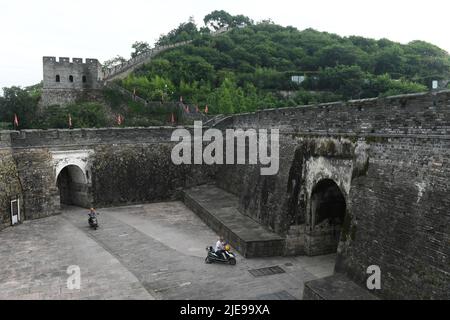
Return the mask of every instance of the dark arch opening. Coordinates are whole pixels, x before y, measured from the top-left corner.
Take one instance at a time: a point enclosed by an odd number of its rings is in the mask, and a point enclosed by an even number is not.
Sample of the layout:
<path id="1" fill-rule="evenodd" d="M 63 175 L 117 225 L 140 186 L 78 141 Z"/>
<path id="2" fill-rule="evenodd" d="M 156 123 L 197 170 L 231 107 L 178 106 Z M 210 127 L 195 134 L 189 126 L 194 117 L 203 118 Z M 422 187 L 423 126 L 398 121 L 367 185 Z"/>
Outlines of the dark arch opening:
<path id="1" fill-rule="evenodd" d="M 60 80 L 60 75 L 56 75 L 56 82 L 58 82 L 59 84 Z"/>
<path id="2" fill-rule="evenodd" d="M 69 81 L 73 83 L 74 82 L 74 78 L 71 74 L 69 77 Z"/>
<path id="3" fill-rule="evenodd" d="M 89 187 L 86 178 L 82 169 L 75 165 L 69 165 L 62 170 L 59 174 L 57 180 L 57 186 L 59 190 L 60 196 L 60 201 L 61 205 L 71 205 L 83 207 L 90 207 L 89 194 Z"/>
<path id="4" fill-rule="evenodd" d="M 338 246 L 343 225 L 347 209 L 346 200 L 344 195 L 338 185 L 332 179 L 325 179 L 318 182 L 312 190 L 311 199 L 311 207 L 312 227 L 318 238 L 321 253 L 332 253 L 336 252 Z"/>
<path id="5" fill-rule="evenodd" d="M 87 82 L 87 78 L 84 74 L 84 76 L 82 76 L 82 82 L 85 83 Z"/>

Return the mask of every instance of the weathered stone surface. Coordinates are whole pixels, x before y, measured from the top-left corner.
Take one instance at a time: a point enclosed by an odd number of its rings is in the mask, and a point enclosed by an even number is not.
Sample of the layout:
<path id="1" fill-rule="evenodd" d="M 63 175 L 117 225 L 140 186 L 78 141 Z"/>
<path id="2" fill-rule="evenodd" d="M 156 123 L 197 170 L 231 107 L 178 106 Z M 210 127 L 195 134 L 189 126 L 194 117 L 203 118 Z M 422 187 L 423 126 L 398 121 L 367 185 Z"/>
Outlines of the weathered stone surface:
<path id="1" fill-rule="evenodd" d="M 210 182 L 214 172 L 212 167 L 198 168 L 184 165 L 178 166 L 174 165 L 171 160 L 171 152 L 174 145 L 166 142 L 155 144 L 129 144 L 98 147 L 95 152 L 92 169 L 93 181 L 93 194 L 95 206 L 105 206 L 115 204 L 138 203 L 180 199 L 182 190 L 187 187 Z"/>
<path id="2" fill-rule="evenodd" d="M 196 215 L 180 202 L 170 202 L 123 207 L 99 209 L 100 228 L 94 231 L 88 227 L 86 209 L 76 208 L 64 208 L 63 214 L 30 222 L 0 232 L 0 243 L 9 245 L 0 246 L 0 299 L 64 300 L 68 299 L 111 300 L 155 299 L 162 300 L 191 300 L 270 299 L 281 292 L 285 292 L 280 298 L 301 299 L 304 282 L 332 274 L 335 255 L 319 257 L 282 257 L 259 259 L 246 259 L 239 255 L 237 265 L 232 267 L 216 264 L 204 264 L 206 245 L 215 241 L 217 235 L 200 220 Z M 81 276 L 81 290 L 71 290 L 67 288 L 68 266 L 80 266 Z M 255 278 L 247 270 L 276 266 L 280 266 L 287 272 L 282 274 Z"/>
<path id="3" fill-rule="evenodd" d="M 0 230 L 11 225 L 11 200 L 18 198 L 20 203 L 23 201 L 22 190 L 16 165 L 13 156 L 12 150 L 10 147 L 10 141 L 8 135 L 1 134 L 0 137 Z"/>
<path id="4" fill-rule="evenodd" d="M 237 250 L 246 258 L 278 256 L 282 256 L 285 243 L 284 239 L 280 236 L 268 230 L 252 219 L 240 213 L 237 207 L 239 198 L 213 185 L 202 185 L 204 186 L 195 187 L 184 191 L 184 200 L 187 206 L 193 211 L 210 227 L 216 232 L 221 235 Z"/>
<path id="5" fill-rule="evenodd" d="M 57 186 L 58 177 L 64 168 L 71 166 L 78 167 L 84 177 L 72 177 L 73 181 L 69 183 L 73 190 L 78 190 L 70 204 L 76 204 L 84 207 L 151 202 L 174 199 L 179 199 L 183 188 L 211 182 L 214 177 L 216 170 L 215 166 L 177 166 L 172 163 L 171 154 L 174 143 L 170 141 L 173 128 L 164 128 L 92 129 L 70 130 L 24 130 L 20 132 L 10 132 L 4 136 L 11 139 L 11 151 L 17 164 L 17 169 L 23 184 L 25 214 L 27 219 L 34 219 L 56 214 L 60 211 L 60 191 Z"/>
<path id="6" fill-rule="evenodd" d="M 354 179 L 349 197 L 349 212 L 351 223 L 343 231 L 342 240 L 338 254 L 337 270 L 345 273 L 359 283 L 365 283 L 367 266 L 379 265 L 382 272 L 382 289 L 378 294 L 384 298 L 450 299 L 450 219 L 449 178 L 450 140 L 446 139 L 389 139 L 389 141 L 371 143 L 370 160 L 367 174 Z"/>
<path id="7" fill-rule="evenodd" d="M 367 290 L 364 289 L 358 286 L 348 278 L 341 274 L 336 274 L 332 276 L 312 281 L 306 283 L 303 296 L 303 300 L 378 300 L 378 298 Z"/>
<path id="8" fill-rule="evenodd" d="M 263 111 L 252 114 L 237 115 L 225 120 L 219 127 L 280 129 L 280 173 L 273 177 L 260 177 L 258 168 L 250 166 L 229 166 L 219 168 L 219 185 L 229 191 L 235 190 L 240 197 L 240 209 L 281 235 L 286 235 L 286 254 L 313 254 L 322 253 L 323 240 L 315 241 L 318 229 L 311 205 L 312 188 L 322 179 L 331 179 L 339 186 L 346 200 L 347 214 L 343 224 L 338 256 L 337 270 L 362 285 L 367 279 L 367 267 L 377 264 L 382 269 L 382 290 L 375 293 L 383 298 L 449 299 L 450 289 L 450 210 L 448 177 L 450 173 L 450 92 L 434 93 L 324 105 Z M 345 122 L 341 120 L 343 113 L 348 115 Z"/>
<path id="9" fill-rule="evenodd" d="M 52 165 L 51 157 L 47 149 L 21 149 L 14 151 L 14 158 L 17 164 L 17 168 L 23 192 L 24 216 L 26 220 L 46 217 L 60 213 L 59 194 L 56 183 L 56 179 L 54 169 Z"/>
<path id="10" fill-rule="evenodd" d="M 361 285 L 365 283 L 367 266 L 378 265 L 382 269 L 382 289 L 375 293 L 383 298 L 407 298 L 448 299 L 450 276 L 450 215 L 449 181 L 450 171 L 450 91 L 322 105 L 272 110 L 229 117 L 218 123 L 217 128 L 280 129 L 280 172 L 274 176 L 262 177 L 258 166 L 245 165 L 203 166 L 172 166 L 170 158 L 172 128 L 134 128 L 122 129 L 26 131 L 2 133 L 0 150 L 13 155 L 22 187 L 26 218 L 32 219 L 57 213 L 59 208 L 56 184 L 56 174 L 51 155 L 53 151 L 93 149 L 93 169 L 85 172 L 92 180 L 93 199 L 99 204 L 149 202 L 176 198 L 184 188 L 212 181 L 215 175 L 218 186 L 238 196 L 241 212 L 259 222 L 265 227 L 286 239 L 285 254 L 322 254 L 335 249 L 331 233 L 342 229 L 336 269 Z M 338 189 L 346 203 L 344 220 L 335 222 L 330 217 L 322 221 L 317 204 L 324 201 L 314 201 L 318 185 L 324 181 L 332 181 L 337 187 L 330 198 L 337 198 Z M 8 194 L 2 190 L 1 198 Z"/>
<path id="11" fill-rule="evenodd" d="M 97 59 L 87 59 L 73 58 L 71 62 L 69 58 L 61 58 L 57 61 L 56 57 L 43 57 L 43 92 L 41 102 L 42 106 L 59 105 L 64 105 L 76 102 L 80 100 L 87 101 L 91 101 L 98 98 L 101 94 L 100 89 L 102 88 L 102 84 L 100 80 L 102 76 L 101 65 Z"/>

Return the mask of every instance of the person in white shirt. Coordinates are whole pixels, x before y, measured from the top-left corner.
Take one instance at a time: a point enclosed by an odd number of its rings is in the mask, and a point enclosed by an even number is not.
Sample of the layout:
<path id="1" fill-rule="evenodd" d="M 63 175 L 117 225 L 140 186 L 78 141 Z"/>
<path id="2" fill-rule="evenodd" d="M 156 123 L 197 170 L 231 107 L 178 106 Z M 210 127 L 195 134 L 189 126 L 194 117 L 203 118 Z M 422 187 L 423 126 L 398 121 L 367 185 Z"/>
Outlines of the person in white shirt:
<path id="1" fill-rule="evenodd" d="M 225 244 L 223 236 L 220 236 L 220 237 L 216 244 L 215 249 L 215 253 L 220 256 L 220 255 L 223 256 L 226 260 L 225 251 Z"/>

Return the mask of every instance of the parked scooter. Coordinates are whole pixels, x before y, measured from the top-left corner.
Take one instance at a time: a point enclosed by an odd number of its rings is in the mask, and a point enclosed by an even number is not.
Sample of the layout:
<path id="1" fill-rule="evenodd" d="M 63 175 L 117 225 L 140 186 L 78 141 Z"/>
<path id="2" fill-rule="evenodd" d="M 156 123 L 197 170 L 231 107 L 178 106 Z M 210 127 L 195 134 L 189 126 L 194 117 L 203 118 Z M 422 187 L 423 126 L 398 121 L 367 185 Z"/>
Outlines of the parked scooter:
<path id="1" fill-rule="evenodd" d="M 216 253 L 213 248 L 212 246 L 206 248 L 207 254 L 207 256 L 205 260 L 205 263 L 209 264 L 214 263 L 220 263 L 232 265 L 234 266 L 237 263 L 235 254 L 230 251 L 230 246 L 226 244 L 225 249 L 222 253 Z"/>

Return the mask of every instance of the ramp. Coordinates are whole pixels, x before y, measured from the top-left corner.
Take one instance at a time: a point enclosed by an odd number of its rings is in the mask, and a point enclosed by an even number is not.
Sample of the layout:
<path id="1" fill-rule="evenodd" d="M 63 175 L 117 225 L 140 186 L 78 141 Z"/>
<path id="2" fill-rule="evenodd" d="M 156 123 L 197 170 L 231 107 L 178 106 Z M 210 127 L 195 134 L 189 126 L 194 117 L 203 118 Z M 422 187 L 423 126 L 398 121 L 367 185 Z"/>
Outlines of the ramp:
<path id="1" fill-rule="evenodd" d="M 224 236 L 227 241 L 240 253 L 246 258 L 259 257 L 282 256 L 285 243 L 285 239 L 267 229 L 251 218 L 240 213 L 238 209 L 238 197 L 227 192 L 213 185 L 201 185 L 184 191 L 184 203 L 201 218 L 205 223 L 217 233 Z"/>

